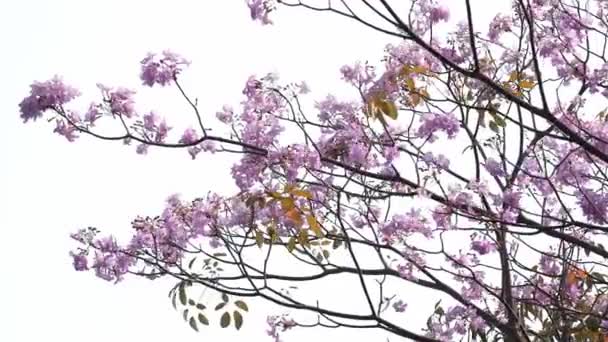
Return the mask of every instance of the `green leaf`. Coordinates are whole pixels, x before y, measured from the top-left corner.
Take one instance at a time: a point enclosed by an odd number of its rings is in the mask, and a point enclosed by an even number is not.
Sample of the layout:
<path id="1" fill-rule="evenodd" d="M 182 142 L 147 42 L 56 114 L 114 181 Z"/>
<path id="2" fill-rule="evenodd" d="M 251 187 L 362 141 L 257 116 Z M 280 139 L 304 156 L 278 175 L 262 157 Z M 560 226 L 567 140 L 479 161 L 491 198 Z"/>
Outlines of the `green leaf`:
<path id="1" fill-rule="evenodd" d="M 200 303 L 198 303 L 197 305 L 196 303 L 196 308 L 200 310 L 205 310 L 206 308 L 206 306 Z"/>
<path id="2" fill-rule="evenodd" d="M 226 303 L 229 301 L 229 298 L 227 294 L 225 293 L 223 293 L 221 297 L 223 302 Z"/>
<path id="3" fill-rule="evenodd" d="M 177 309 L 177 302 L 176 304 L 177 298 L 177 294 L 174 292 L 172 296 L 172 305 L 174 309 Z"/>
<path id="4" fill-rule="evenodd" d="M 469 101 L 473 101 L 474 99 L 473 92 L 469 90 L 466 95 L 466 100 Z"/>
<path id="5" fill-rule="evenodd" d="M 377 106 L 382 113 L 394 120 L 397 119 L 398 115 L 398 110 L 394 102 L 387 100 L 380 100 L 376 102 Z"/>
<path id="6" fill-rule="evenodd" d="M 496 133 L 499 133 L 499 128 L 497 124 L 493 121 L 492 120 L 489 124 L 489 128 Z"/>
<path id="7" fill-rule="evenodd" d="M 342 243 L 342 240 L 333 240 L 333 243 L 332 248 L 335 249 L 339 248 Z"/>
<path id="8" fill-rule="evenodd" d="M 315 254 L 315 259 L 319 262 L 323 261 L 323 255 L 322 257 L 321 253 L 317 253 L 319 254 Z"/>
<path id="9" fill-rule="evenodd" d="M 188 319 L 188 311 L 187 309 L 183 311 L 183 317 L 184 321 L 187 321 Z"/>
<path id="10" fill-rule="evenodd" d="M 195 317 L 191 317 L 189 321 L 189 324 L 191 328 L 198 332 L 198 327 L 195 319 L 193 318 Z"/>
<path id="11" fill-rule="evenodd" d="M 236 329 L 239 331 L 242 326 L 243 322 L 243 317 L 240 312 L 239 312 L 235 310 L 233 313 L 234 321 Z"/>
<path id="12" fill-rule="evenodd" d="M 196 257 L 194 258 L 189 262 L 188 267 L 189 268 L 191 269 L 192 268 L 195 261 L 196 261 Z"/>
<path id="13" fill-rule="evenodd" d="M 485 120 L 485 115 L 486 111 L 483 109 L 477 109 L 478 114 L 479 114 L 478 118 L 478 122 L 481 127 L 486 127 Z"/>
<path id="14" fill-rule="evenodd" d="M 248 307 L 246 303 L 245 302 L 241 300 L 236 300 L 234 304 L 239 308 L 242 310 L 247 312 L 248 311 Z"/>
<path id="15" fill-rule="evenodd" d="M 596 331 L 600 328 L 601 322 L 597 317 L 589 317 L 585 320 L 585 324 L 588 329 L 592 331 Z"/>
<path id="16" fill-rule="evenodd" d="M 224 313 L 221 317 L 220 322 L 220 326 L 223 328 L 225 328 L 229 326 L 231 320 L 230 315 L 228 312 L 224 312 Z"/>
<path id="17" fill-rule="evenodd" d="M 219 303 L 215 308 L 215 311 L 219 311 L 220 310 L 227 305 L 226 304 L 225 302 L 221 302 L 223 303 Z"/>
<path id="18" fill-rule="evenodd" d="M 267 232 L 270 238 L 270 242 L 272 243 L 277 241 L 278 239 L 278 234 L 275 228 L 271 226 L 270 228 L 269 226 Z"/>
<path id="19" fill-rule="evenodd" d="M 295 249 L 296 245 L 296 238 L 292 236 L 292 237 L 289 238 L 287 245 L 287 249 L 290 253 Z"/>
<path id="20" fill-rule="evenodd" d="M 505 127 L 506 126 L 506 122 L 501 116 L 497 115 L 495 115 L 494 118 L 494 122 L 495 122 L 497 126 L 501 127 Z"/>
<path id="21" fill-rule="evenodd" d="M 198 314 L 198 319 L 200 323 L 205 325 L 209 325 L 209 322 L 206 316 L 201 313 Z"/>
<path id="22" fill-rule="evenodd" d="M 323 250 L 322 253 L 325 259 L 328 259 L 330 255 L 330 252 L 327 250 Z"/>
<path id="23" fill-rule="evenodd" d="M 259 248 L 263 248 L 262 247 L 264 243 L 264 237 L 262 232 L 260 231 L 256 231 L 255 235 L 256 242 Z"/>
<path id="24" fill-rule="evenodd" d="M 179 287 L 179 298 L 180 302 L 182 305 L 186 305 L 187 302 L 187 298 L 184 284 L 181 284 Z"/>
<path id="25" fill-rule="evenodd" d="M 189 299 L 188 302 L 189 305 L 194 306 L 195 305 L 195 301 L 191 299 Z"/>

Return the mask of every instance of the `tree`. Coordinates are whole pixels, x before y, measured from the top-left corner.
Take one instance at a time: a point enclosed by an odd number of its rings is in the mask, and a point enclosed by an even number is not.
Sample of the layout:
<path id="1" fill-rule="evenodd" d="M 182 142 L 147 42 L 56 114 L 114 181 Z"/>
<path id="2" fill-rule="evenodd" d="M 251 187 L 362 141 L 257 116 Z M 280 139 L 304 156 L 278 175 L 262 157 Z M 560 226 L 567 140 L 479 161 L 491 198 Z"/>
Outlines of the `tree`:
<path id="1" fill-rule="evenodd" d="M 309 91 L 306 83 L 281 83 L 275 74 L 247 79 L 239 109 L 226 105 L 214 116 L 202 113 L 178 79 L 190 62 L 170 50 L 146 56 L 141 62 L 141 78 L 145 86 L 175 87 L 192 109 L 195 126 L 174 137 L 169 123 L 153 112 L 142 115 L 135 110 L 134 90 L 99 86 L 103 97 L 82 114 L 66 105 L 80 93 L 58 77 L 31 85 L 31 93 L 19 105 L 24 123 L 46 116 L 57 124 L 54 131 L 73 142 L 82 135 L 135 145 L 140 155 L 156 148 L 186 149 L 192 159 L 211 158 L 210 153 L 234 153 L 240 156 L 230 171 L 240 191 L 230 197 L 213 193 L 190 200 L 171 195 L 159 216 L 138 216 L 132 223 L 133 239 L 123 244 L 91 227 L 72 234 L 81 247 L 71 252 L 76 271 L 92 270 L 103 280 L 120 282 L 126 274 L 148 278 L 173 277 L 177 282 L 168 295 L 194 330 L 209 324 L 210 313 L 217 312 L 220 326 L 241 328 L 249 297 L 259 297 L 288 310 L 313 313 L 313 323 L 283 315 L 268 316 L 268 334 L 278 340 L 281 332 L 291 328 L 321 326 L 380 329 L 416 341 L 448 341 L 464 339 L 488 341 L 608 341 L 608 291 L 605 264 L 608 252 L 602 244 L 607 229 L 608 183 L 608 128 L 604 106 L 608 94 L 606 50 L 608 43 L 608 2 L 601 0 L 513 0 L 511 13 L 493 14 L 488 30 L 481 33 L 474 19 L 480 17 L 470 0 L 463 0 L 465 17 L 454 20 L 448 8 L 436 0 L 399 1 L 329 1 L 323 7 L 299 1 L 247 0 L 252 19 L 271 25 L 273 13 L 286 7 L 337 14 L 399 40 L 397 45 L 388 45 L 380 68 L 362 62 L 341 68 L 342 79 L 360 95 L 359 101 L 343 101 L 329 94 L 310 109 L 302 100 Z M 365 313 L 329 308 L 322 302 L 302 301 L 296 293 L 309 284 L 347 275 L 360 290 Z M 389 284 L 430 291 L 442 300 L 426 308 L 411 308 L 398 290 L 388 294 Z M 398 313 L 408 310 L 430 315 L 424 328 L 398 321 Z M 218 303 L 198 303 L 191 294 L 196 287 L 215 290 L 221 295 Z M 109 136 L 96 128 L 100 120 L 113 120 L 125 133 Z M 288 270 L 278 266 L 277 259 L 290 260 Z M 330 295 L 340 297 L 340 289 L 333 288 Z"/>

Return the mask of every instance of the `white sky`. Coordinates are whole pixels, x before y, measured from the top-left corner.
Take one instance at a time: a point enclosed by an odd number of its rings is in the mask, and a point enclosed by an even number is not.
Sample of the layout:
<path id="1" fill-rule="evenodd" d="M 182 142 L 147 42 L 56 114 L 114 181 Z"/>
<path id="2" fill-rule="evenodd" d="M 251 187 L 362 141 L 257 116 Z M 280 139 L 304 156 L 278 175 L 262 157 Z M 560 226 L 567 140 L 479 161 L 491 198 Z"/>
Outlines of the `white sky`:
<path id="1" fill-rule="evenodd" d="M 67 235 L 78 228 L 92 225 L 123 237 L 130 235 L 129 223 L 136 214 L 153 215 L 160 210 L 167 195 L 178 191 L 187 198 L 210 190 L 227 192 L 232 186 L 227 158 L 202 155 L 193 163 L 185 151 L 151 151 L 147 158 L 136 155 L 133 148 L 84 138 L 72 145 L 62 137 L 52 133 L 53 125 L 40 121 L 25 126 L 20 122 L 17 105 L 28 92 L 31 80 L 46 80 L 56 73 L 63 75 L 66 81 L 83 89 L 85 104 L 96 98 L 95 83 L 139 87 L 138 62 L 147 52 L 171 48 L 194 62 L 183 78 L 192 96 L 198 96 L 204 112 L 211 116 L 225 103 L 239 104 L 243 83 L 249 75 L 277 71 L 282 79 L 292 81 L 307 80 L 317 99 L 329 92 L 340 94 L 349 89 L 339 81 L 338 69 L 343 64 L 366 59 L 376 63 L 388 39 L 361 26 L 330 15 L 322 16 L 299 10 L 279 13 L 274 27 L 262 27 L 250 21 L 247 9 L 242 0 L 204 1 L 164 1 L 106 0 L 68 1 L 0 0 L 0 64 L 2 79 L 0 86 L 0 227 L 2 234 L 0 253 L 0 341 L 90 341 L 178 341 L 265 339 L 266 306 L 252 304 L 243 329 L 237 335 L 232 328 L 222 331 L 216 324 L 197 333 L 193 332 L 172 308 L 166 295 L 171 283 L 146 281 L 130 278 L 116 286 L 97 279 L 90 273 L 74 273 L 67 253 L 74 245 Z M 157 109 L 171 121 L 193 119 L 174 89 L 141 91 L 140 111 Z M 308 329 L 286 335 L 288 341 L 305 341 L 312 337 L 384 340 L 377 331 L 321 330 Z"/>

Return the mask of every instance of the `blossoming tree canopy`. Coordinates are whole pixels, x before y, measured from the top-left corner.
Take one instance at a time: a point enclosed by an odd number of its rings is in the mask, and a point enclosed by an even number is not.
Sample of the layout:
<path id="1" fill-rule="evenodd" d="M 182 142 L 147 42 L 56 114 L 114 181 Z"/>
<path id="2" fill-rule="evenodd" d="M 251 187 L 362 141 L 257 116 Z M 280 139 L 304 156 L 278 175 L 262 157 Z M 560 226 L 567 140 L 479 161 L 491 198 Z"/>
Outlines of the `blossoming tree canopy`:
<path id="1" fill-rule="evenodd" d="M 296 1 L 246 0 L 252 19 L 266 25 L 286 7 L 352 20 L 400 41 L 388 45 L 376 64 L 358 63 L 344 65 L 337 74 L 360 97 L 356 102 L 315 93 L 316 104 L 308 107 L 301 99 L 312 96 L 306 82 L 286 82 L 271 74 L 246 79 L 241 98 L 213 113 L 202 113 L 178 79 L 191 62 L 170 50 L 145 56 L 140 62 L 142 86 L 167 88 L 192 106 L 192 126 L 180 132 L 172 128 L 171 120 L 135 102 L 133 89 L 99 85 L 100 95 L 88 108 L 77 108 L 69 103 L 81 94 L 60 77 L 35 83 L 18 107 L 25 124 L 43 118 L 56 122 L 54 131 L 73 143 L 85 135 L 108 141 L 123 141 L 141 155 L 169 147 L 188 151 L 189 158 L 201 160 L 213 153 L 236 153 L 240 158 L 230 169 L 238 194 L 209 193 L 193 200 L 170 195 L 162 212 L 132 219 L 132 239 L 122 242 L 91 227 L 79 230 L 71 236 L 80 244 L 71 253 L 76 271 L 91 271 L 101 279 L 117 283 L 130 276 L 176 279 L 168 297 L 195 331 L 215 320 L 223 327 L 242 328 L 250 296 L 276 304 L 277 312 L 268 315 L 268 334 L 277 341 L 286 329 L 324 327 L 374 328 L 416 341 L 456 341 L 464 338 L 485 341 L 608 341 L 608 306 L 605 239 L 608 221 L 608 126 L 605 106 L 608 95 L 606 48 L 608 41 L 608 2 L 603 0 L 514 0 L 508 13 L 480 12 L 470 0 L 364 1 Z M 350 276 L 363 305 L 357 312 L 302 297 L 310 284 Z M 408 305 L 415 291 L 429 291 L 437 298 L 426 307 Z M 125 131 L 119 135 L 107 135 L 96 126 L 104 119 Z M 429 318 L 418 326 L 402 317 L 412 311 Z M 198 302 L 201 289 L 210 290 L 218 295 Z M 450 12 L 451 5 L 464 7 L 462 17 Z M 340 287 L 327 289 L 333 298 L 341 298 Z M 486 28 L 474 19 L 489 16 Z"/>

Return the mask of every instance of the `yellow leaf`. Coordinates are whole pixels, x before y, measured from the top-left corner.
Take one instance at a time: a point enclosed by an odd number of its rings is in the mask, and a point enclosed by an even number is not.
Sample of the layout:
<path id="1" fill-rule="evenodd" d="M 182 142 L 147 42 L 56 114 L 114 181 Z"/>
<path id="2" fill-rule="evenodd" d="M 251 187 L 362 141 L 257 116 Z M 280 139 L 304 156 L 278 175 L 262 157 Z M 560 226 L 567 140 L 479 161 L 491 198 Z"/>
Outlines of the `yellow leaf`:
<path id="1" fill-rule="evenodd" d="M 295 203 L 293 199 L 289 198 L 281 198 L 280 201 L 283 211 L 287 212 L 294 209 L 295 207 Z"/>
<path id="2" fill-rule="evenodd" d="M 321 238 L 324 236 L 320 226 L 318 222 L 314 216 L 312 215 L 307 215 L 306 220 L 307 218 L 307 222 L 310 228 L 315 234 L 317 237 Z"/>
<path id="3" fill-rule="evenodd" d="M 530 89 L 534 87 L 535 85 L 535 83 L 529 80 L 523 80 L 519 82 L 519 86 L 524 89 Z"/>
<path id="4" fill-rule="evenodd" d="M 429 95 L 427 91 L 425 90 L 427 89 L 419 89 L 418 91 L 419 95 L 420 95 L 424 98 L 429 98 Z"/>
<path id="5" fill-rule="evenodd" d="M 518 79 L 519 75 L 517 71 L 514 71 L 510 73 L 509 78 L 509 82 L 512 82 Z"/>
<path id="6" fill-rule="evenodd" d="M 413 91 L 415 91 L 416 88 L 414 80 L 411 78 L 406 78 L 406 83 L 408 90 Z"/>
<path id="7" fill-rule="evenodd" d="M 300 230 L 298 234 L 298 241 L 301 246 L 306 246 L 310 245 L 309 241 L 308 240 L 308 236 L 305 230 Z"/>
<path id="8" fill-rule="evenodd" d="M 576 268 L 573 268 L 567 273 L 566 282 L 569 286 L 575 283 L 580 280 L 583 280 L 587 278 L 587 274 L 584 270 Z"/>
<path id="9" fill-rule="evenodd" d="M 398 111 L 396 106 L 394 102 L 386 100 L 379 99 L 375 103 L 379 110 L 384 114 L 394 120 L 397 119 L 398 115 Z"/>
<path id="10" fill-rule="evenodd" d="M 412 94 L 410 97 L 413 107 L 416 107 L 421 101 L 421 97 L 417 94 Z"/>
<path id="11" fill-rule="evenodd" d="M 372 100 L 365 106 L 364 111 L 364 113 L 368 116 L 373 117 L 375 113 L 375 107 Z"/>
<path id="12" fill-rule="evenodd" d="M 406 76 L 410 74 L 412 70 L 412 68 L 410 66 L 406 65 L 404 65 L 401 70 L 399 74 L 401 76 Z"/>
<path id="13" fill-rule="evenodd" d="M 428 70 L 426 67 L 422 66 L 414 66 L 412 69 L 413 72 L 421 74 L 425 74 Z"/>
<path id="14" fill-rule="evenodd" d="M 271 197 L 275 199 L 280 199 L 281 197 L 281 196 L 278 192 L 270 191 L 265 192 Z"/>
<path id="15" fill-rule="evenodd" d="M 292 184 L 285 184 L 284 189 L 284 193 L 291 193 L 295 188 L 296 190 L 296 186 Z"/>
<path id="16" fill-rule="evenodd" d="M 286 212 L 286 217 L 287 217 L 294 222 L 297 226 L 301 226 L 303 224 L 303 220 L 302 219 L 301 214 L 297 208 L 295 208 Z"/>
<path id="17" fill-rule="evenodd" d="M 312 200 L 313 198 L 312 194 L 308 191 L 303 190 L 299 189 L 296 189 L 291 192 L 294 196 L 299 196 L 307 199 Z"/>

